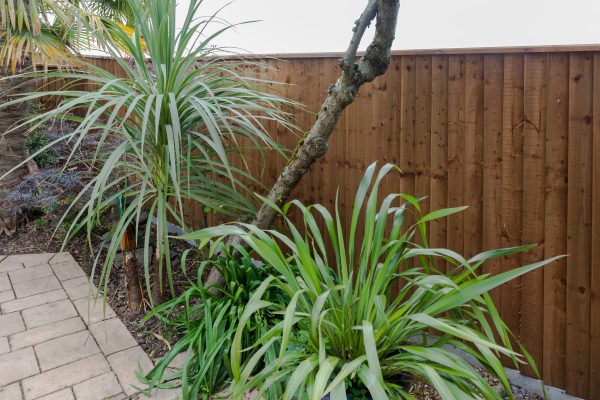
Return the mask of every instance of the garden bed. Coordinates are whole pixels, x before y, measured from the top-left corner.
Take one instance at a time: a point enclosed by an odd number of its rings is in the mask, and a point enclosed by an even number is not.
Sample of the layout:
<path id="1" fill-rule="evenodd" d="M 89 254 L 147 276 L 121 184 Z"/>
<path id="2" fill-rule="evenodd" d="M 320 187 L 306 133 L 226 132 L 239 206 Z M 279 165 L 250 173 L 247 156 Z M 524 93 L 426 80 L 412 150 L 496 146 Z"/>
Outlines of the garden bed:
<path id="1" fill-rule="evenodd" d="M 136 340 L 153 361 L 157 361 L 170 347 L 177 339 L 173 332 L 157 321 L 153 319 L 142 327 L 139 322 L 145 316 L 145 311 L 133 312 L 128 309 L 124 275 L 122 268 L 116 268 L 111 275 L 108 287 L 108 302 L 118 316 L 125 324 Z M 45 252 L 57 252 L 61 250 L 61 242 L 52 237 L 52 230 L 47 227 L 40 228 L 29 225 L 19 230 L 12 238 L 0 237 L 0 253 L 9 254 L 23 254 Z M 84 237 L 78 236 L 69 243 L 66 250 L 70 252 L 86 272 L 90 272 L 94 261 L 86 249 L 86 241 Z M 411 385 L 410 391 L 417 399 L 428 400 L 441 399 L 433 388 L 423 382 L 416 382 Z M 519 387 L 513 386 L 514 397 L 518 400 L 536 400 L 542 398 L 536 395 L 529 395 Z M 175 285 L 177 293 L 187 288 L 187 279 L 180 273 L 176 273 L 175 278 Z M 500 385 L 495 379 L 484 371 L 478 370 L 492 385 Z"/>

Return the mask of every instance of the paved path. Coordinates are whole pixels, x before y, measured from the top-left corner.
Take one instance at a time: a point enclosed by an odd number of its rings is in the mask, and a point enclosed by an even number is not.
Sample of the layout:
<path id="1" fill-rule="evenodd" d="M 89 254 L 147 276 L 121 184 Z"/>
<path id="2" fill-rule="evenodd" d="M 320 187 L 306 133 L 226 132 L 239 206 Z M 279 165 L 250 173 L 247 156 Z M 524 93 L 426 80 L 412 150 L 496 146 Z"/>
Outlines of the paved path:
<path id="1" fill-rule="evenodd" d="M 95 304 L 89 301 L 90 286 L 84 272 L 70 254 L 66 253 L 0 256 L 0 400 L 94 400 L 138 398 L 135 373 L 140 367 L 147 372 L 152 366 L 152 362 L 109 306 L 104 311 L 101 299 Z M 163 392 L 151 397 L 156 400 L 174 399 L 177 395 L 173 392 Z"/>

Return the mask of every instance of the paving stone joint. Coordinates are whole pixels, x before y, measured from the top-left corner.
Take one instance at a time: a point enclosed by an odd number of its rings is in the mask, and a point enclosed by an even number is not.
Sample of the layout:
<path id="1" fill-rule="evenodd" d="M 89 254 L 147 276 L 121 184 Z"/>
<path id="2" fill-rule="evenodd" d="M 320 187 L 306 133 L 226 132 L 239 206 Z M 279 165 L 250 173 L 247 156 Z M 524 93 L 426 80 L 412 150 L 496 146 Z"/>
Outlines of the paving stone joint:
<path id="1" fill-rule="evenodd" d="M 0 400 L 89 400 L 126 399 L 138 395 L 140 385 L 135 374 L 141 368 L 145 373 L 152 368 L 152 362 L 111 308 L 90 296 L 95 290 L 74 258 L 68 253 L 46 253 L 38 254 L 0 256 Z M 172 390 L 153 394 L 149 399 L 158 400 L 172 400 L 178 398 L 178 391 Z"/>

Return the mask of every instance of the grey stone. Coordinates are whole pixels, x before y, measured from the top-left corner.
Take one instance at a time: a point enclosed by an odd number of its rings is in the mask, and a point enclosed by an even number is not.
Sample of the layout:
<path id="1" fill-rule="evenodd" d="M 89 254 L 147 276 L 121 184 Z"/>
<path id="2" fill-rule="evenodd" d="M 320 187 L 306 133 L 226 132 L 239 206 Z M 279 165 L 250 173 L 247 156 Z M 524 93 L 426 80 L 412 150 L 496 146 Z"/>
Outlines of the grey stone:
<path id="1" fill-rule="evenodd" d="M 59 289 L 61 289 L 61 286 L 57 278 L 53 276 L 48 276 L 50 277 L 45 277 L 15 284 L 13 286 L 14 291 L 17 298 L 21 298 L 30 296 Z"/>
<path id="2" fill-rule="evenodd" d="M 8 274 L 13 285 L 19 283 L 50 276 L 53 274 L 52 270 L 48 264 L 43 264 L 34 266 L 9 272 Z"/>
<path id="3" fill-rule="evenodd" d="M 102 297 L 95 299 L 82 298 L 73 302 L 73 303 L 86 324 L 93 324 L 103 320 L 114 318 L 116 315 L 110 306 L 104 303 Z"/>
<path id="4" fill-rule="evenodd" d="M 72 279 L 63 281 L 62 285 L 67 294 L 71 300 L 76 300 L 96 295 L 97 290 L 95 286 L 89 282 L 88 278 L 84 276 Z"/>
<path id="5" fill-rule="evenodd" d="M 107 357 L 108 360 L 113 370 L 117 376 L 126 394 L 131 395 L 140 391 L 135 387 L 140 387 L 143 385 L 137 380 L 136 373 L 140 368 L 144 374 L 148 372 L 154 367 L 151 361 L 144 351 L 138 346 L 119 352 Z"/>
<path id="6" fill-rule="evenodd" d="M 79 383 L 108 372 L 110 368 L 105 358 L 99 354 L 41 373 L 41 374 L 22 380 L 22 384 L 24 395 L 27 400 L 35 399 L 42 396 L 70 387 Z"/>
<path id="7" fill-rule="evenodd" d="M 5 260 L 1 261 L 4 263 L 21 263 L 24 267 L 34 266 L 42 264 L 47 264 L 54 255 L 53 253 L 42 253 L 40 254 L 25 254 L 8 256 Z"/>
<path id="8" fill-rule="evenodd" d="M 10 290 L 12 289 L 11 284 L 8 278 L 8 274 L 6 273 L 0 273 L 0 292 L 3 291 Z"/>
<path id="9" fill-rule="evenodd" d="M 10 343 L 13 349 L 14 350 L 38 344 L 66 335 L 84 330 L 85 326 L 81 318 L 77 317 L 52 323 L 18 333 L 10 337 Z"/>
<path id="10" fill-rule="evenodd" d="M 62 300 L 55 302 L 45 304 L 28 309 L 22 311 L 23 318 L 28 328 L 29 329 L 78 316 L 77 312 L 69 300 Z"/>
<path id="11" fill-rule="evenodd" d="M 14 256 L 10 256 L 1 261 L 0 264 L 0 273 L 4 273 L 7 272 L 24 268 L 24 267 L 23 263 L 14 258 L 12 257 Z"/>
<path id="12" fill-rule="evenodd" d="M 39 370 L 35 356 L 32 347 L 0 355 L 0 387 L 6 386 L 6 385 L 23 379 L 39 373 Z"/>
<path id="13" fill-rule="evenodd" d="M 75 260 L 70 253 L 66 252 L 62 252 L 60 253 L 56 253 L 49 261 L 50 264 L 59 264 L 59 263 L 75 261 Z"/>
<path id="14" fill-rule="evenodd" d="M 109 372 L 78 384 L 73 387 L 74 392 L 77 400 L 93 400 L 104 399 L 121 394 L 122 389 L 114 373 Z"/>
<path id="15" fill-rule="evenodd" d="M 153 392 L 150 396 L 140 395 L 139 399 L 158 400 L 171 400 L 180 399 L 182 394 L 181 389 L 158 389 Z"/>
<path id="16" fill-rule="evenodd" d="M 103 321 L 90 325 L 89 328 L 96 341 L 105 355 L 109 355 L 113 353 L 133 347 L 138 345 L 138 344 L 124 324 L 117 318 Z"/>
<path id="17" fill-rule="evenodd" d="M 39 365 L 42 371 L 46 371 L 90 356 L 99 353 L 100 350 L 88 331 L 82 331 L 50 340 L 46 342 L 39 344 L 34 347 L 35 352 L 38 357 Z"/>
<path id="18" fill-rule="evenodd" d="M 25 331 L 25 326 L 21 317 L 20 313 L 11 313 L 0 316 L 0 337 L 7 336 L 20 332 Z"/>
<path id="19" fill-rule="evenodd" d="M 75 398 L 71 389 L 69 387 L 68 389 L 64 389 L 42 397 L 35 399 L 38 400 L 74 400 Z"/>
<path id="20" fill-rule="evenodd" d="M 10 350 L 9 342 L 7 337 L 0 337 L 0 355 L 3 354 L 8 353 Z"/>
<path id="21" fill-rule="evenodd" d="M 4 313 L 19 311 L 34 307 L 40 305 L 64 299 L 67 297 L 65 292 L 61 289 L 43 293 L 6 302 L 0 305 L 0 307 Z"/>
<path id="22" fill-rule="evenodd" d="M 19 383 L 15 383 L 7 386 L 1 387 L 0 388 L 0 400 L 22 400 L 22 395 Z"/>
<path id="23" fill-rule="evenodd" d="M 86 276 L 84 272 L 76 261 L 65 261 L 67 262 L 55 263 L 51 265 L 54 272 L 60 281 L 62 281 L 84 276 Z"/>
<path id="24" fill-rule="evenodd" d="M 6 290 L 1 292 L 0 293 L 0 303 L 7 302 L 15 299 L 14 292 L 11 290 Z"/>

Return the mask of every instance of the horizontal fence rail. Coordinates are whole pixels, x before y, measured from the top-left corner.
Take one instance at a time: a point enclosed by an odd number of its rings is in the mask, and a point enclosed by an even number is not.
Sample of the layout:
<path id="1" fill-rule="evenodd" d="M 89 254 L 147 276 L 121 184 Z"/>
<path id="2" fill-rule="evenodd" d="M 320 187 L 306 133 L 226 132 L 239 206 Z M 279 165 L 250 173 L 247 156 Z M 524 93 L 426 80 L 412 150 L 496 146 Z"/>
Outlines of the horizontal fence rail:
<path id="1" fill-rule="evenodd" d="M 534 243 L 540 244 L 535 250 L 487 265 L 482 272 L 497 273 L 559 254 L 570 254 L 567 258 L 514 281 L 491 293 L 505 321 L 534 357 L 545 382 L 577 396 L 592 399 L 600 398 L 600 46 L 560 47 L 399 52 L 394 55 L 388 73 L 362 88 L 357 99 L 345 112 L 330 141 L 328 153 L 311 170 L 294 193 L 306 203 L 319 203 L 332 208 L 339 189 L 339 202 L 345 221 L 349 221 L 353 198 L 363 172 L 372 161 L 396 163 L 403 172 L 385 180 L 384 190 L 426 196 L 424 211 L 466 205 L 467 211 L 430 225 L 431 246 L 448 247 L 469 257 L 483 250 Z M 249 67 L 262 77 L 287 84 L 278 89 L 282 94 L 307 106 L 291 110 L 300 128 L 308 130 L 330 86 L 339 74 L 335 55 L 284 55 L 260 60 L 268 67 Z M 267 186 L 274 181 L 286 162 L 274 154 L 266 158 L 266 167 L 250 163 L 253 175 L 260 176 Z M 300 137 L 270 125 L 272 136 L 292 150 Z M 114 73 L 119 70 L 114 60 L 91 58 L 91 62 Z M 191 206 L 189 218 L 193 224 L 202 210 Z M 535 375 L 527 368 L 523 372 Z"/>

